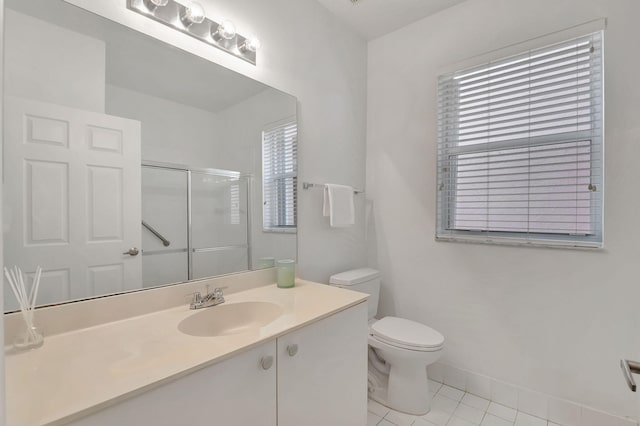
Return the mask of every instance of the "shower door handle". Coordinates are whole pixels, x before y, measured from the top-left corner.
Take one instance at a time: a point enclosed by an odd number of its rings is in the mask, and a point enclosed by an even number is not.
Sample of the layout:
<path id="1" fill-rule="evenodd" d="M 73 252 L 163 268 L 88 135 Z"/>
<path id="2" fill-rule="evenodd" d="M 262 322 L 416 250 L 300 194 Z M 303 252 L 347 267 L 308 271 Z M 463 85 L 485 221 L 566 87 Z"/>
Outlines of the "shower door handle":
<path id="1" fill-rule="evenodd" d="M 640 362 L 632 361 L 623 359 L 620 361 L 620 365 L 626 380 L 627 384 L 632 392 L 636 392 L 637 387 L 634 379 L 632 374 L 640 374 Z"/>
<path id="2" fill-rule="evenodd" d="M 139 253 L 139 249 L 135 247 L 132 247 L 127 251 L 121 254 L 124 254 L 122 255 L 137 256 Z"/>

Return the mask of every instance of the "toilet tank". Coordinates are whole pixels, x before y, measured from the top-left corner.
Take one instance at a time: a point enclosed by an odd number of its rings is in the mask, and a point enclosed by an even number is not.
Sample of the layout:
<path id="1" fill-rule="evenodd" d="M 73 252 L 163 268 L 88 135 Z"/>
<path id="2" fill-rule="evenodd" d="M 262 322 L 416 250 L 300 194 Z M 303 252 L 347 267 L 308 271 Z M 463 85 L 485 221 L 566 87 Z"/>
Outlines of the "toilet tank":
<path id="1" fill-rule="evenodd" d="M 330 277 L 330 285 L 365 293 L 370 295 L 368 300 L 369 306 L 369 319 L 373 319 L 377 313 L 378 308 L 380 285 L 380 272 L 371 268 L 361 268 L 338 273 Z"/>

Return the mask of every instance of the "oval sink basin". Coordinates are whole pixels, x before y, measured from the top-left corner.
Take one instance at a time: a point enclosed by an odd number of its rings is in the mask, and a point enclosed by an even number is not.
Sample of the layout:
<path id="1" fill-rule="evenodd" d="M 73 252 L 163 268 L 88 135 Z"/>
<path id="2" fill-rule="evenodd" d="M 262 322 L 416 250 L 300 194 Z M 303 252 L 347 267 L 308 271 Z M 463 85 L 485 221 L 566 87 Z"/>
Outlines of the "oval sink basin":
<path id="1" fill-rule="evenodd" d="M 178 328 L 183 333 L 194 336 L 208 337 L 225 336 L 254 331 L 272 322 L 282 315 L 283 309 L 278 305 L 267 302 L 241 302 L 237 303 L 226 303 L 219 305 L 201 309 L 203 310 L 186 318 L 179 323 Z"/>

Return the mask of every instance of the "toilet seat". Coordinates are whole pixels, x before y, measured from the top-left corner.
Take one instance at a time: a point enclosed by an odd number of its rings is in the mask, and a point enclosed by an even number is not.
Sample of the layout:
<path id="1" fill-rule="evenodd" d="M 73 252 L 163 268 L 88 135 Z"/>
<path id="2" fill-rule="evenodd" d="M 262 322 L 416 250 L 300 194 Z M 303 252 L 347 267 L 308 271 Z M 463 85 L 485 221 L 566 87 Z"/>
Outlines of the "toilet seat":
<path id="1" fill-rule="evenodd" d="M 440 350 L 444 343 L 444 337 L 440 333 L 425 325 L 417 322 L 401 318 L 393 317 L 385 317 L 370 326 L 370 335 L 380 341 L 392 346 L 404 349 L 427 352 Z"/>

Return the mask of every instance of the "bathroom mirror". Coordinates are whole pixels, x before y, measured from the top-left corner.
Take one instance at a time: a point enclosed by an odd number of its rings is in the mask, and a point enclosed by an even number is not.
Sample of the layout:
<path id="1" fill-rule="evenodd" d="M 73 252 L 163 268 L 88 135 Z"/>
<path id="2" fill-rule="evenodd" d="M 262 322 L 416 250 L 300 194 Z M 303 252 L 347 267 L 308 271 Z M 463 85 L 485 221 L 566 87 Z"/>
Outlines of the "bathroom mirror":
<path id="1" fill-rule="evenodd" d="M 52 304 L 274 266 L 276 259 L 295 259 L 296 249 L 297 122 L 295 98 L 244 76 L 58 0 L 6 0 L 5 5 L 5 98 L 3 224 L 5 266 L 17 265 L 31 278 L 39 265 L 43 269 L 37 305 Z M 18 309 L 14 296 L 4 285 L 5 312 Z"/>

